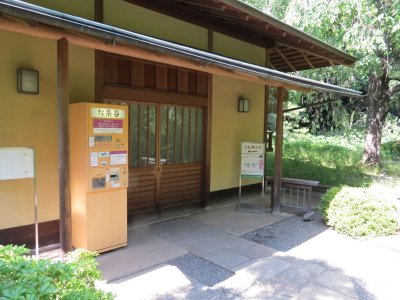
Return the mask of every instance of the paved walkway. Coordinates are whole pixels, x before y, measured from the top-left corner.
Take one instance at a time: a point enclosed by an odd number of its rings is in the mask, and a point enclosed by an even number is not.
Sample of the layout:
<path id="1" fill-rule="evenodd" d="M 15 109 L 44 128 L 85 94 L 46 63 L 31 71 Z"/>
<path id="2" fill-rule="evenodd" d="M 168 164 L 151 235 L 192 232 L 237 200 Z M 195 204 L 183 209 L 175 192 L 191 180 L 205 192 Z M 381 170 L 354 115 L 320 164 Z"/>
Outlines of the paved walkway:
<path id="1" fill-rule="evenodd" d="M 100 288 L 115 293 L 118 299 L 372 299 L 392 300 L 400 297 L 400 236 L 383 237 L 365 241 L 359 241 L 340 235 L 324 226 L 320 220 L 306 223 L 300 217 L 285 213 L 277 215 L 236 211 L 233 205 L 218 209 L 207 211 L 154 224 L 129 229 L 128 247 L 102 254 L 98 259 L 105 280 L 99 283 Z"/>

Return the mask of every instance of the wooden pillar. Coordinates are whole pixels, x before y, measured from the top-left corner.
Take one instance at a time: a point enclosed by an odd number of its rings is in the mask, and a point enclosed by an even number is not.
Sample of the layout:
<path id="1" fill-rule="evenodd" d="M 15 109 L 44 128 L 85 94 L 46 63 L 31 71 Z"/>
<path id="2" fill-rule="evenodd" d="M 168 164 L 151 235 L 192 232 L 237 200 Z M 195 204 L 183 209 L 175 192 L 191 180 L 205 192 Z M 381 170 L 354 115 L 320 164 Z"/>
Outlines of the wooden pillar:
<path id="1" fill-rule="evenodd" d="M 270 87 L 267 85 L 265 85 L 265 90 L 264 109 L 264 136 L 263 134 L 264 140 L 265 145 L 267 142 L 268 136 L 267 138 L 268 119 L 268 115 L 269 97 Z M 266 50 L 265 65 L 268 69 L 269 61 L 269 51 L 268 49 L 264 49 Z"/>
<path id="2" fill-rule="evenodd" d="M 264 129 L 263 135 L 263 139 L 265 146 L 264 170 L 264 179 L 263 179 L 265 182 L 265 177 L 267 176 L 266 172 L 267 168 L 267 151 L 268 137 L 267 133 L 268 125 L 268 116 L 270 88 L 268 85 L 265 85 L 264 104 L 264 116 L 263 123 L 264 121 L 263 131 Z M 265 65 L 268 69 L 269 61 L 269 50 L 265 48 L 266 52 L 265 61 Z M 272 199 L 271 201 L 271 207 L 272 205 Z M 272 197 L 274 195 L 271 195 L 271 199 Z"/>
<path id="3" fill-rule="evenodd" d="M 103 56 L 101 51 L 99 50 L 95 50 L 95 102 L 103 102 L 103 97 L 104 79 L 103 75 L 104 73 L 103 66 Z M 102 23 L 104 19 L 104 5 L 103 0 L 95 0 L 94 5 L 95 5 L 94 9 L 95 13 L 95 21 L 98 22 Z"/>
<path id="4" fill-rule="evenodd" d="M 98 22 L 102 23 L 103 22 L 104 14 L 104 9 L 103 0 L 95 0 L 95 4 L 94 2 L 95 8 L 95 21 Z"/>
<path id="5" fill-rule="evenodd" d="M 212 117 L 212 84 L 213 78 L 212 74 L 208 74 L 208 101 L 207 108 L 205 112 L 203 121 L 205 125 L 204 136 L 205 146 L 204 144 L 205 155 L 204 157 L 205 161 L 204 165 L 205 171 L 205 175 L 202 204 L 201 202 L 202 207 L 207 207 L 209 204 L 209 198 L 211 182 L 211 139 Z M 214 39 L 214 35 L 212 30 L 208 30 L 208 34 L 207 47 L 208 52 L 212 53 L 214 49 L 214 45 L 213 41 Z"/>
<path id="6" fill-rule="evenodd" d="M 280 87 L 277 90 L 277 96 L 276 119 L 276 128 L 275 151 L 275 158 L 274 179 L 273 184 L 272 207 L 272 213 L 280 213 L 281 190 L 282 168 L 282 158 L 283 136 L 283 104 L 285 92 L 284 88 Z"/>
<path id="7" fill-rule="evenodd" d="M 69 159 L 69 48 L 67 39 L 63 38 L 57 41 L 57 104 L 58 126 L 58 153 L 59 175 L 59 187 L 60 209 L 60 239 L 61 257 L 63 258 L 65 253 L 72 249 L 71 228 L 71 201 Z"/>

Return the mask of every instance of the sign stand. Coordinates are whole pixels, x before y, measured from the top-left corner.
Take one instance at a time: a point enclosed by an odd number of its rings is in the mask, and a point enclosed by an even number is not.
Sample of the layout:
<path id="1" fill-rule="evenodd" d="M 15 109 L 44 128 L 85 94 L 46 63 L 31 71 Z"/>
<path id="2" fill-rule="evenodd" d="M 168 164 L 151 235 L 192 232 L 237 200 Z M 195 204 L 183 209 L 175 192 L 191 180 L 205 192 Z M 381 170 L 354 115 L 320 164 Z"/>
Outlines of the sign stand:
<path id="1" fill-rule="evenodd" d="M 35 255 L 37 260 L 39 257 L 39 245 L 38 222 L 38 205 L 36 187 L 35 151 L 34 147 L 8 147 L 6 148 L 0 148 L 0 180 L 7 180 L 26 179 L 31 178 L 33 179 L 34 197 L 34 211 L 35 233 Z"/>
<path id="2" fill-rule="evenodd" d="M 263 204 L 264 196 L 264 186 L 265 182 L 264 178 L 265 158 L 265 143 L 259 143 L 241 142 L 241 169 L 239 179 L 239 192 L 238 209 L 242 208 L 241 207 L 242 187 L 242 178 L 255 179 L 262 179 L 262 187 L 260 205 L 260 209 L 263 213 L 264 209 L 264 202 Z"/>

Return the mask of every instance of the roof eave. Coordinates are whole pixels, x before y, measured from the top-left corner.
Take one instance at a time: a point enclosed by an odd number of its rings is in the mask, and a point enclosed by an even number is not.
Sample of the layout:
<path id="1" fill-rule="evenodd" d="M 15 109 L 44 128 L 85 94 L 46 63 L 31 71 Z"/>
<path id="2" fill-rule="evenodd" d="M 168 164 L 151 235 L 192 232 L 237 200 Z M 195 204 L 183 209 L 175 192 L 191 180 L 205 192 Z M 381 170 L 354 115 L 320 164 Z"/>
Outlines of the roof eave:
<path id="1" fill-rule="evenodd" d="M 221 2 L 241 10 L 246 13 L 261 19 L 269 23 L 303 39 L 313 43 L 322 48 L 346 59 L 353 62 L 353 65 L 357 60 L 357 58 L 330 45 L 325 42 L 318 39 L 302 31 L 279 20 L 270 15 L 260 11 L 242 2 L 235 0 L 218 0 Z"/>
<path id="2" fill-rule="evenodd" d="M 294 87 L 298 87 L 299 90 L 310 89 L 339 94 L 354 97 L 363 97 L 360 92 L 300 77 L 232 59 L 218 55 L 150 37 L 125 30 L 108 25 L 92 21 L 23 2 L 12 0 L 0 0 L 0 12 L 27 19 L 41 22 L 48 25 L 56 27 L 60 27 L 100 39 L 128 45 L 157 52 L 164 52 L 170 55 L 181 57 L 190 60 L 206 65 L 212 65 L 229 70 L 233 70 L 268 80 L 278 81 Z"/>

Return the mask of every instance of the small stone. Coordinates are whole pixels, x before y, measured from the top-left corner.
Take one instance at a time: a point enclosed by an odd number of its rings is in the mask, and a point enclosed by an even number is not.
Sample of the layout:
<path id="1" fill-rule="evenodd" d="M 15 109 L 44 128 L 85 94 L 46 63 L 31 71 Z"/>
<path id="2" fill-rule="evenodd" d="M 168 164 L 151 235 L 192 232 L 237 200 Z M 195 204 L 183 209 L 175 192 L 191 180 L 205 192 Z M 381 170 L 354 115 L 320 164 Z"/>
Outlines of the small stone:
<path id="1" fill-rule="evenodd" d="M 314 220 L 315 213 L 311 211 L 312 212 L 306 212 L 303 217 L 303 220 L 306 221 L 310 221 Z"/>

